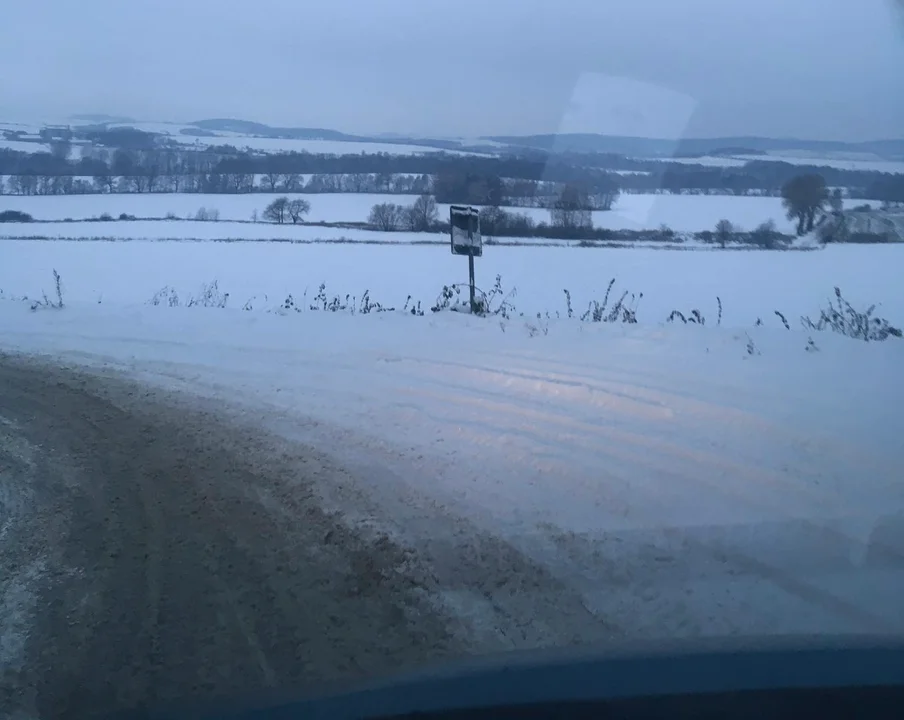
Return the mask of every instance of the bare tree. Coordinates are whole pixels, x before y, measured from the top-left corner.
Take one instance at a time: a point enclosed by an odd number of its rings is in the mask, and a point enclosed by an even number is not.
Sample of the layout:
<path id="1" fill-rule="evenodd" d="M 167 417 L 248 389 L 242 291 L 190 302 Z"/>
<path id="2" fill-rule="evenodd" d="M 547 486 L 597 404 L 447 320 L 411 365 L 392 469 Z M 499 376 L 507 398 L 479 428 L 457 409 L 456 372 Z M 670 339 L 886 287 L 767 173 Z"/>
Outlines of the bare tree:
<path id="1" fill-rule="evenodd" d="M 276 188 L 280 181 L 281 177 L 280 173 L 270 172 L 266 172 L 262 177 L 262 181 L 265 187 L 267 187 L 271 192 L 275 192 Z"/>
<path id="2" fill-rule="evenodd" d="M 843 211 L 843 194 L 841 188 L 834 188 L 828 200 L 831 212 L 837 215 Z"/>
<path id="3" fill-rule="evenodd" d="M 303 216 L 310 212 L 311 207 L 309 201 L 299 198 L 294 198 L 296 199 L 289 200 L 285 209 L 292 223 L 296 224 L 302 220 Z"/>
<path id="4" fill-rule="evenodd" d="M 140 174 L 134 174 L 136 175 L 131 175 L 126 178 L 127 182 L 128 192 L 140 193 L 148 191 L 148 177 Z"/>
<path id="5" fill-rule="evenodd" d="M 41 195 L 52 195 L 57 194 L 57 176 L 53 175 L 39 175 L 37 178 L 37 185 L 36 194 Z"/>
<path id="6" fill-rule="evenodd" d="M 299 189 L 301 181 L 301 176 L 297 173 L 283 173 L 279 175 L 279 184 L 281 184 L 283 190 L 287 192 L 297 192 Z"/>
<path id="7" fill-rule="evenodd" d="M 94 182 L 100 193 L 112 193 L 114 188 L 115 177 L 108 171 L 93 175 Z"/>
<path id="8" fill-rule="evenodd" d="M 7 183 L 11 194 L 22 195 L 35 195 L 37 192 L 37 177 L 33 175 L 11 175 L 8 179 Z"/>
<path id="9" fill-rule="evenodd" d="M 227 173 L 225 176 L 226 185 L 228 192 L 237 193 L 250 192 L 253 187 L 254 175 L 250 173 L 234 172 L 236 173 Z"/>
<path id="10" fill-rule="evenodd" d="M 586 191 L 576 185 L 566 184 L 559 196 L 553 203 L 550 212 L 552 225 L 558 227 L 571 230 L 592 228 L 592 205 Z"/>
<path id="11" fill-rule="evenodd" d="M 350 192 L 359 193 L 370 192 L 376 189 L 374 180 L 372 176 L 366 173 L 353 173 L 346 176 L 346 187 Z"/>
<path id="12" fill-rule="evenodd" d="M 52 155 L 59 160 L 68 160 L 72 146 L 70 140 L 60 139 L 50 141 L 50 150 Z"/>
<path id="13" fill-rule="evenodd" d="M 289 201 L 287 197 L 281 197 L 273 200 L 265 209 L 263 215 L 263 219 L 279 224 L 283 224 L 286 219 Z"/>
<path id="14" fill-rule="evenodd" d="M 375 177 L 375 186 L 378 192 L 385 192 L 391 189 L 393 181 L 393 175 L 387 172 L 380 172 Z"/>
<path id="15" fill-rule="evenodd" d="M 408 208 L 406 213 L 409 229 L 416 232 L 421 232 L 428 231 L 438 221 L 438 212 L 435 199 L 433 195 L 423 194 Z"/>
<path id="16" fill-rule="evenodd" d="M 399 205 L 392 203 L 380 203 L 374 205 L 371 210 L 367 221 L 373 226 L 382 231 L 392 231 L 397 230 L 402 220 L 404 208 Z"/>
<path id="17" fill-rule="evenodd" d="M 724 250 L 728 242 L 730 242 L 732 234 L 734 233 L 734 226 L 728 219 L 722 219 L 716 224 L 715 231 L 715 237 L 717 241 Z"/>
<path id="18" fill-rule="evenodd" d="M 133 180 L 133 185 L 136 192 L 154 192 L 162 171 L 162 161 L 160 153 L 155 150 L 143 150 L 137 154 L 132 172 L 136 180 Z"/>
<path id="19" fill-rule="evenodd" d="M 797 220 L 797 236 L 813 230 L 815 225 L 816 215 L 824 206 L 828 199 L 828 193 L 825 181 L 821 174 L 810 173 L 792 177 L 781 189 L 782 200 L 789 219 Z"/>

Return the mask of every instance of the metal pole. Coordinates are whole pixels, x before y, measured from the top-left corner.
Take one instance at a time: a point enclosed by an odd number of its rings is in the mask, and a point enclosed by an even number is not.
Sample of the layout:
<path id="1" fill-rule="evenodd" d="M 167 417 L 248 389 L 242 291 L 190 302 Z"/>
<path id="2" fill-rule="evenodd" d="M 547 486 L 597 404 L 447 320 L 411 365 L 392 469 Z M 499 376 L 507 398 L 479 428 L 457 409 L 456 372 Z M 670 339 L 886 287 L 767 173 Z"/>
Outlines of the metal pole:
<path id="1" fill-rule="evenodd" d="M 475 283 L 474 260 L 473 252 L 469 252 L 469 272 L 470 294 L 471 313 L 476 313 L 475 292 Z"/>
<path id="2" fill-rule="evenodd" d="M 469 278 L 470 302 L 471 312 L 476 314 L 475 291 L 475 279 L 474 264 L 473 243 L 474 215 L 469 215 L 468 222 L 469 244 Z"/>

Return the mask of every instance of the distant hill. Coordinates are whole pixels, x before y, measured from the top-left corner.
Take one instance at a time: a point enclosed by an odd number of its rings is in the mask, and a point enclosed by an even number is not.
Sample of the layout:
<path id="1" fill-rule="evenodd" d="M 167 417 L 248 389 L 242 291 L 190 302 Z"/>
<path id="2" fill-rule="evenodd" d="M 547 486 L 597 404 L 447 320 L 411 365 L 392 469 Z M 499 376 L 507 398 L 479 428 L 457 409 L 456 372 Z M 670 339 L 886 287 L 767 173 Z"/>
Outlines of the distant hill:
<path id="1" fill-rule="evenodd" d="M 237 119 L 206 119 L 190 123 L 195 127 L 208 132 L 231 132 L 272 138 L 310 140 L 324 140 L 348 142 L 378 142 L 386 144 L 401 144 L 421 146 L 428 148 L 456 150 L 464 149 L 462 143 L 450 140 L 414 138 L 398 134 L 355 135 L 329 129 L 294 127 L 276 127 L 256 122 Z"/>
<path id="2" fill-rule="evenodd" d="M 122 116 L 116 116 L 105 114 L 74 114 L 69 116 L 69 119 L 76 122 L 94 124 L 110 124 L 133 123 L 137 122 L 135 119 Z"/>
<path id="3" fill-rule="evenodd" d="M 696 138 L 674 140 L 592 134 L 541 134 L 522 136 L 489 136 L 485 139 L 513 146 L 560 152 L 610 153 L 641 157 L 699 156 L 713 154 L 724 154 L 726 148 L 742 148 L 755 154 L 796 151 L 815 153 L 849 152 L 870 153 L 886 157 L 895 157 L 904 154 L 904 140 L 882 140 L 851 143 L 836 141 L 821 141 L 751 137 Z"/>
<path id="4" fill-rule="evenodd" d="M 268 137 L 315 140 L 353 141 L 364 141 L 368 139 L 333 130 L 316 128 L 280 127 L 274 127 L 256 122 L 237 119 L 205 119 L 190 124 L 203 130 L 223 132 L 230 132 Z"/>
<path id="5" fill-rule="evenodd" d="M 607 154 L 641 158 L 697 157 L 712 155 L 764 155 L 770 153 L 800 153 L 804 155 L 825 156 L 832 153 L 853 153 L 870 154 L 889 159 L 904 159 L 904 139 L 879 140 L 860 142 L 823 141 L 745 136 L 733 137 L 664 139 L 582 133 L 484 136 L 464 142 L 446 138 L 412 137 L 397 133 L 378 133 L 371 135 L 358 135 L 325 128 L 282 127 L 236 118 L 212 118 L 198 120 L 189 124 L 197 129 L 200 137 L 212 133 L 235 133 L 260 137 L 351 142 L 373 142 L 414 145 L 437 149 L 487 151 L 486 143 L 502 145 L 495 150 L 505 152 L 505 145 L 511 150 L 572 153 Z M 129 120 L 103 115 L 79 115 L 84 121 L 93 118 L 93 122 L 125 122 Z M 192 134 L 190 130 L 182 130 L 183 134 Z"/>

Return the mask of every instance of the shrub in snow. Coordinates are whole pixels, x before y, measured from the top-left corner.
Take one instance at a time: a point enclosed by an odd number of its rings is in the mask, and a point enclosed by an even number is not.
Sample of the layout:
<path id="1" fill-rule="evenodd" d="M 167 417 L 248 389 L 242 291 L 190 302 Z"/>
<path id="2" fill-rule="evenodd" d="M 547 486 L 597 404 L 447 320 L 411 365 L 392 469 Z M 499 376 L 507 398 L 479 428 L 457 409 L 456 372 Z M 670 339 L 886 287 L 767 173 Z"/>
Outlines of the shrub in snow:
<path id="1" fill-rule="evenodd" d="M 115 219 L 108 213 L 103 213 L 96 219 L 98 220 L 107 222 L 112 221 Z"/>
<path id="2" fill-rule="evenodd" d="M 471 313 L 482 317 L 491 316 L 500 316 L 507 319 L 516 312 L 511 300 L 517 293 L 515 288 L 505 293 L 502 284 L 501 275 L 497 275 L 492 289 L 488 293 L 475 287 L 475 299 L 473 308 L 470 302 L 462 297 L 463 291 L 467 298 L 471 292 L 468 284 L 458 283 L 444 286 L 431 311 L 435 313 L 443 311 L 449 311 Z"/>
<path id="3" fill-rule="evenodd" d="M 27 222 L 32 222 L 33 218 L 30 214 L 15 210 L 7 210 L 0 213 L 0 223 Z"/>
<path id="4" fill-rule="evenodd" d="M 193 307 L 197 306 L 209 308 L 225 308 L 229 297 L 229 293 L 222 293 L 218 287 L 218 281 L 215 280 L 210 283 L 204 284 L 198 297 L 190 297 L 186 303 L 186 307 Z"/>
<path id="5" fill-rule="evenodd" d="M 196 213 L 194 219 L 197 221 L 218 221 L 220 216 L 218 209 L 201 207 Z"/>
<path id="6" fill-rule="evenodd" d="M 902 330 L 889 324 L 885 319 L 871 317 L 876 308 L 875 304 L 870 306 L 863 312 L 858 311 L 846 300 L 842 296 L 840 289 L 835 287 L 835 301 L 830 301 L 827 307 L 820 310 L 820 318 L 815 322 L 810 318 L 806 316 L 801 317 L 801 322 L 806 329 L 821 331 L 827 329 L 845 336 L 866 341 L 884 341 L 890 336 L 902 338 Z"/>
<path id="7" fill-rule="evenodd" d="M 670 240 L 674 239 L 676 235 L 675 231 L 666 224 L 662 223 L 658 229 L 657 233 L 660 238 L 664 240 Z"/>
<path id="8" fill-rule="evenodd" d="M 771 219 L 761 224 L 750 234 L 750 242 L 755 245 L 767 249 L 775 249 L 783 245 L 786 241 L 787 237 L 777 230 L 775 222 Z"/>
<path id="9" fill-rule="evenodd" d="M 121 221 L 133 221 L 137 219 L 136 216 L 125 213 L 121 213 L 118 219 Z"/>
<path id="10" fill-rule="evenodd" d="M 168 286 L 166 286 L 156 292 L 148 302 L 151 305 L 156 306 L 165 305 L 171 307 L 178 307 L 180 303 L 178 295 L 174 289 Z"/>

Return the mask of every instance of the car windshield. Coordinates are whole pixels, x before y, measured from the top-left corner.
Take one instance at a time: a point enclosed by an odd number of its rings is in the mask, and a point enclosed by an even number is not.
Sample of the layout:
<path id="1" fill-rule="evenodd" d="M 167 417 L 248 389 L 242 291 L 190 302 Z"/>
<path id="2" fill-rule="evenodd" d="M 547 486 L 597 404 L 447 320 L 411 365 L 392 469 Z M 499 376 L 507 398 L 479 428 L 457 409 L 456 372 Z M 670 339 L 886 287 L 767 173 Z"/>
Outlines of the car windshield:
<path id="1" fill-rule="evenodd" d="M 385 0 L 380 2 L 7 0 L 0 10 L 0 714 L 22 720 L 324 689 L 502 653 L 739 636 L 898 634 L 904 632 L 904 83 L 904 6 L 896 1 L 727 0 Z"/>

